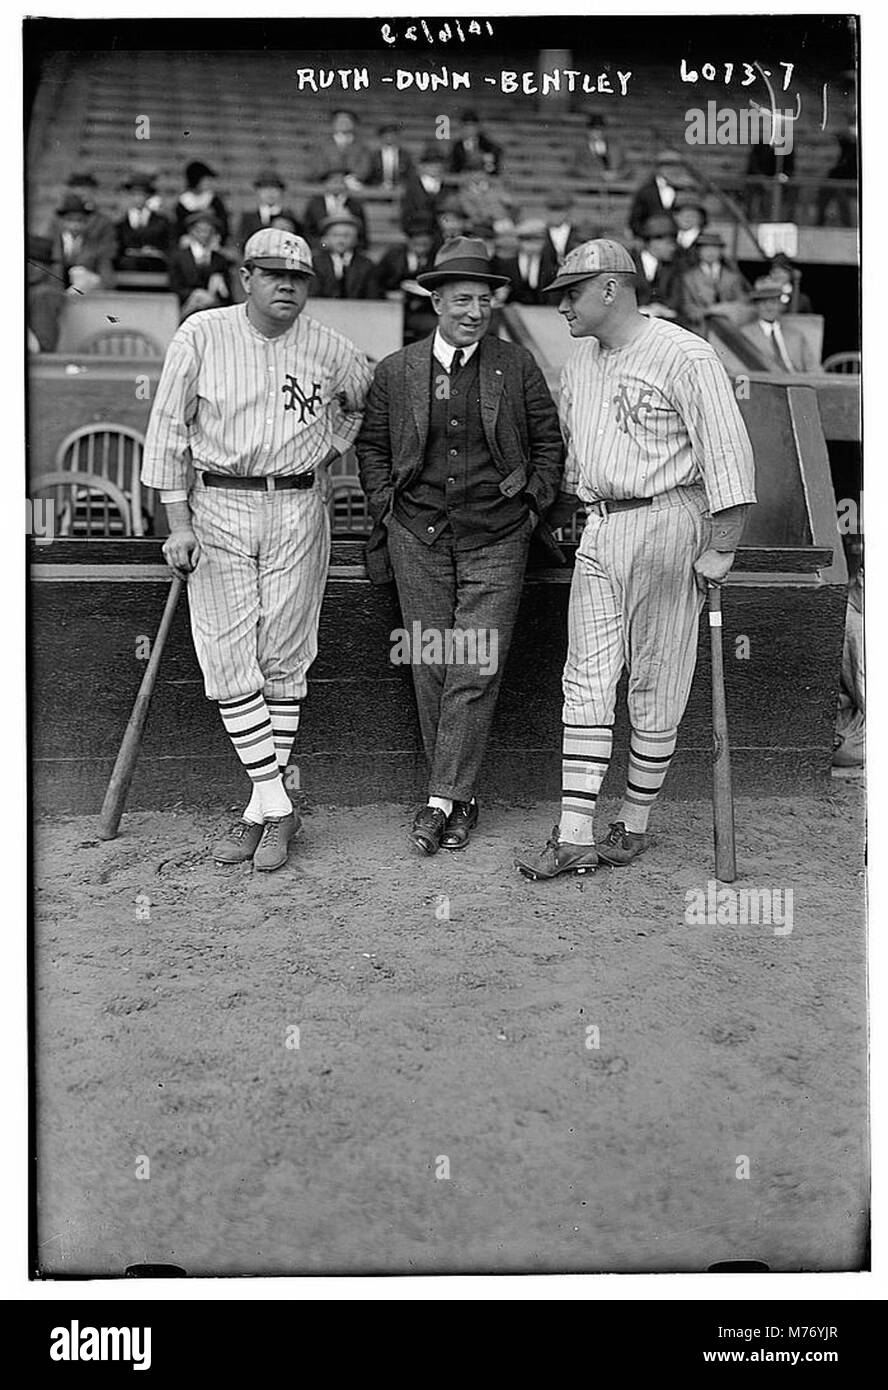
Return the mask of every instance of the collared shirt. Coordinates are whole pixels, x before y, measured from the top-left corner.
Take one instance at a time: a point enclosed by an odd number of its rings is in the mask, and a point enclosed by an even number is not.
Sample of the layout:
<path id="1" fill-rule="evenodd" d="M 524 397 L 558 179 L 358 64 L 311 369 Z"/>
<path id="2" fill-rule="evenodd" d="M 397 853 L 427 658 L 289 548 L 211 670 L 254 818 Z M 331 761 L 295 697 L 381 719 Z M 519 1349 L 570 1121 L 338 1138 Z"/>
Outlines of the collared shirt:
<path id="1" fill-rule="evenodd" d="M 656 496 L 681 486 L 703 485 L 711 512 L 755 500 L 753 453 L 729 378 L 713 348 L 701 338 L 665 320 L 652 318 L 638 337 L 624 348 L 604 349 L 594 336 L 581 340 L 563 368 L 559 412 L 568 452 L 563 488 L 586 501 Z"/>
<path id="2" fill-rule="evenodd" d="M 660 263 L 656 257 L 646 249 L 642 249 L 640 253 L 640 258 L 646 279 L 651 282 L 655 279 L 658 269 Z"/>
<path id="3" fill-rule="evenodd" d="M 420 182 L 425 192 L 431 195 L 436 195 L 440 192 L 441 186 L 441 180 L 428 175 L 420 175 Z"/>
<path id="4" fill-rule="evenodd" d="M 655 179 L 660 195 L 661 203 L 664 209 L 668 210 L 672 207 L 676 197 L 676 190 L 662 175 L 656 175 Z"/>
<path id="5" fill-rule="evenodd" d="M 174 492 L 190 486 L 193 467 L 240 476 L 288 475 L 310 471 L 322 461 L 333 446 L 344 453 L 357 434 L 372 373 L 364 355 L 345 337 L 303 314 L 280 336 L 268 339 L 249 322 L 246 304 L 196 313 L 181 323 L 167 351 L 147 431 L 142 476 L 144 485 Z"/>
<path id="6" fill-rule="evenodd" d="M 380 150 L 383 179 L 384 184 L 393 184 L 397 181 L 399 169 L 399 153 L 397 148 L 389 146 L 382 146 Z"/>
<path id="7" fill-rule="evenodd" d="M 150 219 L 151 213 L 149 208 L 147 206 L 140 208 L 130 208 L 127 212 L 127 219 L 131 228 L 138 229 L 145 227 Z"/>
<path id="8" fill-rule="evenodd" d="M 565 256 L 571 229 L 571 224 L 568 222 L 563 222 L 557 225 L 550 225 L 548 228 L 548 233 L 557 254 L 560 259 Z"/>
<path id="9" fill-rule="evenodd" d="M 764 335 L 776 345 L 777 355 L 784 365 L 786 370 L 792 372 L 796 370 L 792 362 L 779 322 L 758 319 L 758 324 Z"/>
<path id="10" fill-rule="evenodd" d="M 519 273 L 530 288 L 535 290 L 539 284 L 540 256 L 520 253 L 518 259 Z"/>
<path id="11" fill-rule="evenodd" d="M 259 214 L 262 224 L 266 226 L 270 224 L 271 220 L 281 214 L 282 208 L 276 205 L 270 205 L 260 204 L 259 209 Z"/>
<path id="12" fill-rule="evenodd" d="M 697 227 L 678 230 L 676 237 L 677 244 L 682 248 L 686 250 L 693 246 L 699 236 L 701 228 Z"/>
<path id="13" fill-rule="evenodd" d="M 449 374 L 456 346 L 447 342 L 441 334 L 440 329 L 436 329 L 433 344 L 433 353 L 436 359 L 445 369 Z M 461 348 L 462 354 L 462 365 L 465 366 L 478 348 L 478 341 L 472 344 Z"/>
<path id="14" fill-rule="evenodd" d="M 337 280 L 341 280 L 344 276 L 346 269 L 350 266 L 353 256 L 352 252 L 341 253 L 335 252 L 330 252 L 331 260 L 335 276 Z"/>

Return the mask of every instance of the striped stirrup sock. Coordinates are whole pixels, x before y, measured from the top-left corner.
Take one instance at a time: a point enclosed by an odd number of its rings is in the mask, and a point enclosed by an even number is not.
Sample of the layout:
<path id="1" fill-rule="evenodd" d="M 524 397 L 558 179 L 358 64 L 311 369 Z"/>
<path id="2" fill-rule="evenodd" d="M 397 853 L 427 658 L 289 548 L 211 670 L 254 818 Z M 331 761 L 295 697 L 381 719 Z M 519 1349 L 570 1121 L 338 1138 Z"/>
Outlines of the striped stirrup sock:
<path id="1" fill-rule="evenodd" d="M 633 730 L 631 734 L 626 790 L 618 816 L 629 832 L 642 833 L 646 830 L 651 810 L 665 779 L 676 746 L 677 728 L 651 733 L 643 733 Z"/>
<path id="2" fill-rule="evenodd" d="M 220 716 L 239 759 L 253 784 L 253 794 L 244 818 L 258 822 L 270 817 L 290 814 L 292 806 L 282 783 L 269 711 L 262 693 L 258 692 L 240 700 L 219 702 Z"/>
<path id="3" fill-rule="evenodd" d="M 564 725 L 563 732 L 562 776 L 562 808 L 559 832 L 562 843 L 589 844 L 594 842 L 593 820 L 599 791 L 610 761 L 613 742 L 613 727 Z"/>
<path id="4" fill-rule="evenodd" d="M 282 699 L 265 697 L 272 728 L 275 747 L 279 769 L 283 773 L 288 765 L 291 751 L 299 727 L 301 704 L 300 699 Z"/>

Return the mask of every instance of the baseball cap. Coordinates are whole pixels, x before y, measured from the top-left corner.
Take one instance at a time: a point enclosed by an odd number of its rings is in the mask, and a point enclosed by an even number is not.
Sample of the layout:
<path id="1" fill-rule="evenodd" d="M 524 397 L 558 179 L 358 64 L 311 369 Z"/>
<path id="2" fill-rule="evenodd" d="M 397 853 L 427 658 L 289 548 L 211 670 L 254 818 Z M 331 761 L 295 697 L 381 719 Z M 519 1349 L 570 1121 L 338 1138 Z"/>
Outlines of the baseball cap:
<path id="1" fill-rule="evenodd" d="M 603 272 L 619 272 L 636 274 L 636 266 L 629 251 L 621 244 L 606 237 L 588 241 L 573 249 L 561 263 L 556 279 L 544 288 L 546 293 L 557 291 Z"/>
<path id="2" fill-rule="evenodd" d="M 307 243 L 302 237 L 283 229 L 268 227 L 259 230 L 248 239 L 244 252 L 244 260 L 266 269 L 284 269 L 310 275 L 314 273 L 311 252 Z"/>

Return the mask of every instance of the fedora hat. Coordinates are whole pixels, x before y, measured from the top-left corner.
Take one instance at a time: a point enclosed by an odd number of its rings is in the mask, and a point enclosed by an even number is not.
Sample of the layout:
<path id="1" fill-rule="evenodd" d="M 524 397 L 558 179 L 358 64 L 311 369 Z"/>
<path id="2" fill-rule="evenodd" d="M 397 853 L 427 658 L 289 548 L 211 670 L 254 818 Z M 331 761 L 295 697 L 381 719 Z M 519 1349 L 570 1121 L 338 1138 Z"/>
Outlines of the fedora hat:
<path id="1" fill-rule="evenodd" d="M 766 275 L 756 280 L 753 288 L 748 297 L 751 302 L 757 302 L 775 299 L 781 299 L 788 294 L 787 282 Z"/>
<path id="2" fill-rule="evenodd" d="M 253 181 L 253 187 L 257 188 L 265 186 L 273 186 L 278 188 L 279 190 L 284 191 L 286 187 L 284 180 L 278 172 L 269 168 L 264 168 L 258 173 Z"/>
<path id="3" fill-rule="evenodd" d="M 62 199 L 56 209 L 57 216 L 63 217 L 69 214 L 88 216 L 91 210 L 87 203 L 78 194 L 68 193 Z"/>
<path id="4" fill-rule="evenodd" d="M 347 210 L 343 210 L 330 215 L 323 220 L 320 230 L 323 234 L 332 227 L 336 225 L 348 225 L 360 231 L 361 227 L 360 220 Z"/>
<path id="5" fill-rule="evenodd" d="M 491 261 L 485 244 L 481 239 L 472 237 L 454 237 L 445 242 L 437 253 L 433 269 L 416 277 L 418 284 L 430 291 L 446 281 L 465 280 L 479 280 L 495 288 L 509 284 L 508 277 L 491 273 Z"/>
<path id="6" fill-rule="evenodd" d="M 202 222 L 210 223 L 217 232 L 221 230 L 221 225 L 218 217 L 210 207 L 203 209 L 197 209 L 188 213 L 184 219 L 184 225 L 186 229 L 190 228 Z"/>

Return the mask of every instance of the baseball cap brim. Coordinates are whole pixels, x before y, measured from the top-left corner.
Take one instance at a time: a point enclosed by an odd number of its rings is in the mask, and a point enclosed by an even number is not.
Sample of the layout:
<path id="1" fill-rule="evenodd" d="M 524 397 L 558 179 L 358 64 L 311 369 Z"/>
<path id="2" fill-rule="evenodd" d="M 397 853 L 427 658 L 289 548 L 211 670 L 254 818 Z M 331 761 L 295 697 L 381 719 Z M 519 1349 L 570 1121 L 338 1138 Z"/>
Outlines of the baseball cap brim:
<path id="1" fill-rule="evenodd" d="M 627 269 L 598 270 L 560 275 L 547 286 L 542 287 L 542 293 L 552 293 L 589 279 L 608 274 L 636 275 L 636 271 Z"/>
<path id="2" fill-rule="evenodd" d="M 287 270 L 310 277 L 315 274 L 314 270 L 301 263 L 297 264 L 282 257 L 267 257 L 250 257 L 250 261 L 254 266 L 266 269 Z"/>

